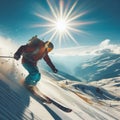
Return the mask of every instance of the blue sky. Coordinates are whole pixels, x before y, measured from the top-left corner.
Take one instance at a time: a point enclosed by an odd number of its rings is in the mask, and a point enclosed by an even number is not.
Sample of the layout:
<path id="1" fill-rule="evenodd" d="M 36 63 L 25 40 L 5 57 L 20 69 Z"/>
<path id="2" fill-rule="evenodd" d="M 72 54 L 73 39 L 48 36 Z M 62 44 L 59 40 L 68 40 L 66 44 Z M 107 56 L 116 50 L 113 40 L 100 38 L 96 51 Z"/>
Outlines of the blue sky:
<path id="1" fill-rule="evenodd" d="M 84 25 L 76 28 L 82 30 L 83 30 L 88 34 L 80 34 L 72 33 L 72 35 L 75 39 L 80 45 L 95 45 L 99 43 L 105 39 L 110 39 L 112 43 L 119 43 L 120 39 L 119 32 L 120 34 L 120 25 L 119 20 L 120 22 L 120 17 L 119 12 L 120 14 L 120 9 L 119 4 L 120 6 L 120 0 L 88 0 L 84 1 L 82 0 L 78 0 L 77 4 L 73 11 L 74 12 L 79 13 L 79 12 L 88 10 L 89 12 L 83 16 L 77 19 L 77 21 L 96 21 L 96 23 L 88 25 Z M 9 37 L 14 40 L 13 41 L 13 42 L 17 42 L 20 44 L 24 43 L 30 38 L 34 35 L 39 34 L 39 35 L 47 31 L 49 29 L 43 28 L 34 28 L 30 27 L 31 25 L 39 23 L 46 23 L 46 21 L 34 15 L 35 12 L 38 12 L 43 13 L 44 16 L 47 16 L 46 12 L 47 13 L 51 16 L 51 12 L 46 0 L 0 0 L 0 35 L 2 36 Z M 74 2 L 71 0 L 63 0 L 64 4 L 64 6 L 69 5 L 70 8 Z M 71 44 L 65 45 L 63 45 L 67 43 L 62 42 L 62 47 L 71 47 L 73 43 L 70 40 Z M 59 0 L 49 0 L 52 1 L 50 2 L 55 1 L 57 8 L 59 5 Z M 52 41 L 55 43 L 57 47 L 57 37 L 52 39 L 56 39 Z M 49 36 L 45 36 L 43 39 L 48 40 Z M 53 5 L 53 9 L 54 7 L 56 5 Z"/>

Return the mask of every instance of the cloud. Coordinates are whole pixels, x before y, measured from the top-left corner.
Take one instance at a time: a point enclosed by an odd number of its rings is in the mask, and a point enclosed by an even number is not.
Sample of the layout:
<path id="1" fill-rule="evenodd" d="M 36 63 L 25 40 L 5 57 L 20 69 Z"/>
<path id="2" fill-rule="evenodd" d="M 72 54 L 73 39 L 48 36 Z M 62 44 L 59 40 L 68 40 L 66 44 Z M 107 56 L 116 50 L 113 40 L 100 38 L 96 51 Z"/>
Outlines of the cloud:
<path id="1" fill-rule="evenodd" d="M 20 59 L 19 61 L 17 61 L 14 59 L 10 58 L 6 58 L 0 57 L 0 77 L 2 80 L 2 77 L 5 77 L 6 79 L 18 81 L 21 79 L 23 79 L 23 75 L 27 74 L 27 73 L 24 69 L 21 64 L 21 63 Z M 1 36 L 0 37 L 0 56 L 13 56 L 15 52 L 18 48 L 18 46 L 14 43 L 12 39 Z"/>
<path id="2" fill-rule="evenodd" d="M 1 36 L 0 37 L 0 55 L 5 55 L 6 56 L 10 55 L 14 53 L 18 46 L 14 43 L 12 39 Z"/>
<path id="3" fill-rule="evenodd" d="M 71 48 L 67 48 L 55 50 L 53 52 L 54 55 L 64 56 L 68 55 L 66 56 L 70 55 L 68 56 L 72 56 L 81 55 L 79 56 L 86 55 L 98 55 L 108 53 L 120 54 L 120 45 L 114 44 L 109 43 L 112 41 L 110 39 L 106 39 L 104 40 L 99 44 L 95 46 L 83 46 Z"/>
<path id="4" fill-rule="evenodd" d="M 105 47 L 109 46 L 110 42 L 110 39 L 105 39 L 107 40 L 102 41 L 99 46 L 101 47 Z"/>
<path id="5" fill-rule="evenodd" d="M 107 40 L 102 41 L 98 47 L 98 50 L 96 50 L 96 53 L 100 54 L 109 53 L 120 54 L 120 45 L 115 44 L 111 44 L 110 41 L 110 39 L 105 39 Z"/>

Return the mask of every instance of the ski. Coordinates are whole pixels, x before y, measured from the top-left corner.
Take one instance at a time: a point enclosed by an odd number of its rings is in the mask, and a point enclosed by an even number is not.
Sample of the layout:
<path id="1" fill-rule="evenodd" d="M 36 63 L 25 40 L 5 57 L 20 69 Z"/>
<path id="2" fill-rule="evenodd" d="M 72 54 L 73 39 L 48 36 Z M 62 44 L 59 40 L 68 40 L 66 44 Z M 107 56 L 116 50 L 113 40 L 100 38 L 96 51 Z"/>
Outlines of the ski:
<path id="1" fill-rule="evenodd" d="M 30 88 L 25 86 L 26 89 L 31 93 L 32 93 L 33 97 L 34 97 L 38 100 L 45 105 L 53 104 L 54 105 L 61 110 L 65 112 L 69 112 L 68 113 L 72 111 L 73 110 L 69 108 L 64 106 L 60 103 L 50 98 L 39 91 L 40 92 L 36 92 L 36 90 Z M 37 88 L 36 87 L 36 89 L 37 89 Z"/>
<path id="2" fill-rule="evenodd" d="M 56 101 L 48 97 L 51 102 L 52 103 L 57 107 L 63 111 L 66 112 L 71 112 L 73 110 L 62 105 Z"/>

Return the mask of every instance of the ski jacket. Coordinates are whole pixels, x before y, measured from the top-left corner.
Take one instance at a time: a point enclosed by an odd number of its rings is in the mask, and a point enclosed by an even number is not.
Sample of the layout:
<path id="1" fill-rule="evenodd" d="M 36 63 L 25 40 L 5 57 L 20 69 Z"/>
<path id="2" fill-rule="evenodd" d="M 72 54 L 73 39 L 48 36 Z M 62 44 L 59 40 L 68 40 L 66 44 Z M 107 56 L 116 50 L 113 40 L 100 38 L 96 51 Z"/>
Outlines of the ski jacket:
<path id="1" fill-rule="evenodd" d="M 50 67 L 53 71 L 56 69 L 52 62 L 51 61 L 49 56 L 48 55 L 47 49 L 45 47 L 45 43 L 42 41 L 40 41 L 37 46 L 30 46 L 29 44 L 25 45 L 23 45 L 16 51 L 15 55 L 19 56 L 20 58 L 21 54 L 23 56 L 22 59 L 22 63 L 28 63 L 35 66 L 37 65 L 37 61 L 43 58 L 45 61 Z"/>

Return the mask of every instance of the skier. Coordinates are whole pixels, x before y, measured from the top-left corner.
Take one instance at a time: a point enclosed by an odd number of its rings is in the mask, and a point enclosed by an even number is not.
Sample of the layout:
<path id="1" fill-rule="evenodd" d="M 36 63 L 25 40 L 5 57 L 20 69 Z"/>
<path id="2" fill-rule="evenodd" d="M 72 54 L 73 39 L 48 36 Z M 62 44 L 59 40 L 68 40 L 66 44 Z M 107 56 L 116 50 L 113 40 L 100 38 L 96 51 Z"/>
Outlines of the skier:
<path id="1" fill-rule="evenodd" d="M 37 61 L 43 58 L 53 71 L 55 73 L 59 72 L 58 71 L 55 67 L 51 61 L 49 56 L 48 55 L 48 54 L 54 47 L 52 43 L 48 41 L 44 42 L 38 38 L 36 37 L 38 36 L 33 36 L 35 37 L 32 37 L 26 45 L 22 45 L 16 52 L 14 55 L 14 59 L 19 60 L 22 54 L 23 58 L 22 56 L 22 64 L 24 67 L 29 73 L 29 75 L 25 78 L 24 85 L 29 87 L 34 86 L 36 86 L 37 82 L 40 80 L 41 76 L 41 75 L 38 69 L 37 65 Z"/>

